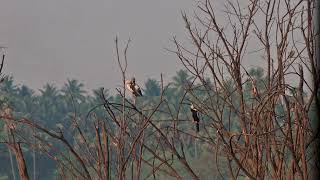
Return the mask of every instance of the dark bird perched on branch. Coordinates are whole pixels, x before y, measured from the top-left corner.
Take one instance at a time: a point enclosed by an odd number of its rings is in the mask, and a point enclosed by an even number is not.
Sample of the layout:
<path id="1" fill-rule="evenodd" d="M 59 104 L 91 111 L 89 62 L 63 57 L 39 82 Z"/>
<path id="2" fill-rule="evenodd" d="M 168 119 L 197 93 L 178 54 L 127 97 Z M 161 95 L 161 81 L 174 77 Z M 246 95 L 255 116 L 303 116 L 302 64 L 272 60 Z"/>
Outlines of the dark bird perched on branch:
<path id="1" fill-rule="evenodd" d="M 192 113 L 193 121 L 195 124 L 196 122 L 196 131 L 199 132 L 199 122 L 200 120 L 198 114 L 198 110 L 192 105 L 194 104 L 191 104 L 190 109 Z"/>
<path id="2" fill-rule="evenodd" d="M 134 96 L 135 97 L 142 96 L 142 93 L 140 87 L 136 84 L 134 76 L 131 80 L 126 80 L 125 83 L 127 88 Z"/>

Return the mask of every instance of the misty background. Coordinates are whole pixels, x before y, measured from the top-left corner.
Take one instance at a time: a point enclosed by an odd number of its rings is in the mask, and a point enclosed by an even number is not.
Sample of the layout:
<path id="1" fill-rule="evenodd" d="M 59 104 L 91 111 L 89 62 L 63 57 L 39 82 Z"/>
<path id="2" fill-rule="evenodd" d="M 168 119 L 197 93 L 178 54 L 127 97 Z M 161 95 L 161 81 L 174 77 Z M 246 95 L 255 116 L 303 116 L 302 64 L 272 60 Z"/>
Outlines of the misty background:
<path id="1" fill-rule="evenodd" d="M 180 14 L 182 10 L 191 13 L 196 3 L 192 0 L 138 0 L 134 1 L 124 0 L 94 0 L 90 1 L 84 0 L 30 0 L 26 1 L 10 0 L 2 0 L 0 4 L 0 45 L 8 46 L 7 55 L 4 73 L 14 76 L 15 82 L 19 84 L 25 84 L 36 90 L 40 88 L 47 82 L 53 83 L 59 87 L 69 78 L 75 78 L 84 83 L 87 88 L 91 89 L 102 86 L 111 90 L 120 85 L 120 72 L 117 65 L 114 40 L 117 35 L 119 37 L 120 49 L 123 49 L 127 40 L 132 39 L 128 53 L 129 64 L 128 69 L 128 77 L 135 75 L 141 85 L 150 77 L 160 79 L 160 73 L 164 73 L 164 80 L 169 80 L 181 66 L 176 56 L 165 49 L 173 46 L 170 40 L 174 36 L 180 38 L 185 35 L 184 24 Z"/>
<path id="2" fill-rule="evenodd" d="M 128 39 L 132 39 L 128 52 L 128 61 L 127 78 L 135 76 L 139 84 L 143 85 L 149 78 L 159 79 L 162 72 L 165 83 L 171 80 L 177 71 L 183 68 L 182 64 L 174 53 L 170 52 L 165 48 L 176 50 L 171 40 L 174 36 L 185 45 L 190 44 L 182 17 L 181 12 L 186 12 L 191 19 L 197 9 L 197 0 L 138 0 L 134 1 L 126 0 L 94 0 L 90 1 L 82 0 L 30 0 L 26 1 L 10 0 L 2 0 L 0 6 L 0 45 L 8 46 L 7 55 L 4 73 L 14 76 L 15 83 L 27 85 L 36 90 L 44 86 L 48 82 L 60 87 L 69 79 L 76 79 L 84 84 L 88 92 L 97 87 L 104 87 L 114 92 L 114 88 L 121 86 L 121 76 L 116 57 L 115 44 L 114 40 L 118 35 L 121 54 Z M 243 63 L 250 67 L 263 66 L 264 61 L 259 54 L 249 53 L 259 49 L 254 40 L 248 46 L 248 54 Z M 216 7 L 221 10 L 217 14 L 221 24 L 225 24 L 225 17 L 223 13 L 225 2 L 217 0 Z M 295 82 L 297 78 L 291 76 L 290 81 Z"/>

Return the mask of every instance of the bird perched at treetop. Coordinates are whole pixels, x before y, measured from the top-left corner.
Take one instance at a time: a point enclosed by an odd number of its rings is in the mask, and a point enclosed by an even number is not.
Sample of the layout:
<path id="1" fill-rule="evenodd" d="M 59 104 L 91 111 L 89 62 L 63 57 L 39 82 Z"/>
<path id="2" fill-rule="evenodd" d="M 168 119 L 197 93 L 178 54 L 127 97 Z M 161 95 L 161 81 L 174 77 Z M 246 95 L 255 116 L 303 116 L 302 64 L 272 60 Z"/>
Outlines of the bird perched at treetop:
<path id="1" fill-rule="evenodd" d="M 190 108 L 192 115 L 194 124 L 195 122 L 196 124 L 196 129 L 198 133 L 199 131 L 199 124 L 200 120 L 198 114 L 199 110 L 198 112 L 198 109 L 195 108 L 193 104 L 191 104 Z"/>
<path id="2" fill-rule="evenodd" d="M 131 80 L 126 80 L 125 83 L 126 87 L 134 96 L 135 97 L 142 96 L 142 93 L 140 88 L 139 85 L 136 84 L 134 76 Z"/>

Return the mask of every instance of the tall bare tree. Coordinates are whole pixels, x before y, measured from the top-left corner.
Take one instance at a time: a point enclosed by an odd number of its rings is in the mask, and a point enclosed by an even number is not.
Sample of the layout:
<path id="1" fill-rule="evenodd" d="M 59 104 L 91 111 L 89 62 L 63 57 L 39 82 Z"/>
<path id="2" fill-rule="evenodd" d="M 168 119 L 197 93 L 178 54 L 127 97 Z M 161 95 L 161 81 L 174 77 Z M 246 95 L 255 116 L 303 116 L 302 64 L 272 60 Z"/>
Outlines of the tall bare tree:
<path id="1" fill-rule="evenodd" d="M 179 89 L 179 96 L 173 96 L 178 106 L 172 106 L 169 99 L 164 96 L 171 86 L 164 84 L 161 76 L 161 91 L 156 103 L 146 106 L 145 97 L 137 97 L 133 101 L 127 94 L 125 84 L 127 69 L 127 56 L 129 41 L 125 46 L 122 54 L 116 38 L 116 58 L 121 71 L 122 87 L 116 90 L 122 101 L 118 103 L 107 99 L 102 88 L 100 95 L 106 116 L 103 120 L 95 115 L 94 108 L 84 117 L 75 112 L 68 120 L 72 122 L 72 126 L 55 129 L 47 127 L 26 118 L 17 118 L 3 114 L 0 118 L 13 125 L 10 132 L 15 138 L 12 147 L 16 155 L 24 157 L 19 144 L 23 144 L 46 155 L 58 164 L 59 175 L 65 179 L 129 179 L 156 178 L 160 175 L 166 179 L 206 179 L 205 175 L 193 163 L 192 159 L 185 148 L 194 145 L 194 157 L 202 159 L 200 151 L 206 149 L 211 155 L 211 161 L 215 162 L 217 172 L 213 178 L 226 179 L 239 179 L 244 177 L 250 179 L 313 179 L 319 170 L 315 161 L 317 152 L 318 130 L 311 125 L 317 120 L 310 117 L 319 86 L 318 74 L 314 60 L 314 31 L 312 24 L 314 0 L 226 0 L 223 7 L 217 5 L 218 1 L 203 0 L 199 2 L 194 16 L 190 18 L 187 14 L 181 13 L 191 43 L 186 44 L 174 38 L 174 52 L 191 76 Z M 193 126 L 191 122 L 191 112 L 185 114 L 186 105 L 192 105 L 200 118 L 200 132 L 191 131 L 184 126 Z M 25 166 L 19 166 L 20 175 L 28 178 Z M 263 75 L 261 70 L 250 71 L 252 63 L 267 72 Z M 37 138 L 37 144 L 33 144 L 33 138 Z M 166 120 L 158 119 L 157 113 Z M 22 159 L 18 165 L 24 164 Z M 311 79 L 306 78 L 310 75 Z"/>
<path id="2" fill-rule="evenodd" d="M 192 41 L 192 47 L 184 45 L 174 38 L 176 48 L 175 52 L 186 68 L 205 89 L 207 93 L 205 100 L 195 96 L 192 88 L 188 92 L 201 112 L 210 118 L 210 122 L 206 122 L 206 138 L 212 137 L 210 129 L 216 130 L 216 135 L 211 143 L 216 149 L 220 156 L 229 159 L 229 171 L 234 180 L 243 174 L 251 179 L 296 179 L 310 179 L 316 175 L 315 158 L 317 150 L 315 142 L 318 137 L 318 130 L 312 127 L 313 122 L 309 115 L 312 111 L 312 107 L 319 85 L 314 58 L 314 30 L 312 24 L 314 5 L 314 0 L 281 1 L 277 0 L 270 0 L 264 1 L 256 0 L 240 1 L 225 0 L 225 9 L 221 12 L 214 1 L 205 0 L 199 3 L 195 17 L 191 19 L 185 13 L 183 16 L 189 36 Z M 266 78 L 262 80 L 263 86 L 257 87 L 257 80 L 247 72 L 251 64 L 258 64 L 267 71 Z M 251 85 L 251 95 L 246 96 L 244 85 Z M 209 76 L 214 85 L 208 87 L 204 79 Z M 226 124 L 223 116 L 225 112 L 232 114 Z M 229 128 L 235 125 L 239 124 L 239 128 Z M 308 80 L 307 76 L 311 74 L 312 80 Z"/>

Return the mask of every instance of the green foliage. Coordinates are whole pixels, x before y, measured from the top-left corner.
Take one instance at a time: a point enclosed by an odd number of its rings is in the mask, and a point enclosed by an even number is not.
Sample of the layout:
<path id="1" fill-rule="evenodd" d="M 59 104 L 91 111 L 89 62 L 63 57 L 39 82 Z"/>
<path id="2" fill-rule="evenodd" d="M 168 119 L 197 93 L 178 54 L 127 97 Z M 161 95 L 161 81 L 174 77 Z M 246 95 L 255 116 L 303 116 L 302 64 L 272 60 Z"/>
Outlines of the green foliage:
<path id="1" fill-rule="evenodd" d="M 146 83 L 145 82 L 145 86 L 144 95 L 147 96 L 159 96 L 160 94 L 160 86 L 158 82 L 156 81 L 158 80 L 152 79 L 148 79 Z"/>
<path id="2" fill-rule="evenodd" d="M 93 90 L 92 95 L 87 94 L 82 83 L 75 79 L 68 79 L 60 90 L 53 84 L 46 84 L 36 93 L 26 85 L 16 86 L 12 76 L 6 78 L 3 84 L 0 88 L 0 98 L 1 106 L 10 106 L 13 110 L 15 115 L 19 117 L 26 117 L 32 119 L 49 128 L 55 130 L 60 129 L 67 130 L 72 129 L 72 119 L 74 115 L 87 121 L 91 121 L 90 117 L 87 117 L 89 111 L 94 112 L 97 117 L 106 121 L 112 125 L 108 120 L 108 117 L 103 106 L 102 92 L 109 101 L 116 104 L 122 104 L 122 99 L 120 95 L 110 95 L 109 91 L 101 87 Z M 164 98 L 167 102 L 160 105 L 159 110 L 152 117 L 152 121 L 162 129 L 166 129 L 172 126 L 172 120 L 184 119 L 184 122 L 177 122 L 177 129 L 191 134 L 195 132 L 193 123 L 191 123 L 191 114 L 189 110 L 188 100 L 197 101 L 208 103 L 212 100 L 219 99 L 221 95 L 219 91 L 205 92 L 212 87 L 210 79 L 205 80 L 205 86 L 196 85 L 191 91 L 193 95 L 187 94 L 184 102 L 181 101 L 193 78 L 185 70 L 180 70 L 176 74 L 167 88 L 164 93 Z M 218 153 L 218 162 L 216 162 L 215 150 L 208 147 L 206 143 L 199 141 L 195 142 L 190 136 L 182 135 L 181 137 L 184 144 L 184 150 L 189 163 L 199 176 L 204 178 L 215 179 L 222 173 L 225 178 L 228 178 L 227 174 L 226 159 Z M 137 99 L 137 106 L 142 108 L 146 116 L 151 115 L 153 109 L 157 106 L 160 101 L 160 85 L 156 79 L 148 79 L 145 83 L 144 92 L 144 96 Z M 56 179 L 58 170 L 54 163 L 47 163 L 48 159 L 42 154 L 37 162 L 40 167 L 39 177 L 47 177 L 47 179 Z M 66 137 L 69 142 L 75 146 L 77 151 L 84 149 L 79 132 L 70 130 L 70 134 Z M 256 79 L 258 88 L 264 89 L 264 78 L 262 69 L 253 69 L 248 73 Z M 227 80 L 226 87 L 231 99 L 232 103 L 239 104 L 234 82 Z M 174 160 L 173 165 L 184 178 L 188 178 L 188 174 L 178 160 Z M 225 108 L 222 115 L 225 124 L 229 123 L 228 120 L 236 117 L 234 112 Z M 89 130 L 89 127 L 82 127 L 84 136 L 88 137 L 88 142 L 93 145 L 95 134 Z M 10 172 L 7 165 L 0 165 L 0 173 L 4 174 L 0 178 L 11 178 Z M 142 178 L 148 177 L 152 179 L 151 170 L 147 165 L 143 165 Z M 246 97 L 250 99 L 251 82 L 247 82 L 244 86 Z M 31 151 L 26 150 L 27 162 L 32 168 Z M 170 177 L 161 172 L 155 176 L 160 179 L 170 179 Z M 212 120 L 209 116 L 201 116 L 203 125 Z M 231 123 L 230 128 L 235 131 L 239 130 L 239 124 L 235 123 Z M 164 154 L 171 157 L 171 152 L 166 148 Z M 155 135 L 147 127 L 145 134 Z M 8 154 L 0 156 L 0 160 L 8 159 Z M 149 160 L 152 155 L 145 154 L 144 158 Z M 210 128 L 208 134 L 216 134 Z M 4 136 L 3 130 L 0 130 L 0 136 Z M 139 118 L 136 113 L 132 118 Z M 115 131 L 116 127 L 114 125 L 111 131 Z M 129 124 L 130 127 L 135 127 L 135 124 Z M 279 106 L 279 114 L 282 110 Z M 45 139 L 49 138 L 41 135 Z M 220 173 L 218 171 L 217 167 L 219 167 Z M 152 146 L 152 142 L 148 142 Z M 160 164 L 162 162 L 154 162 Z"/>

